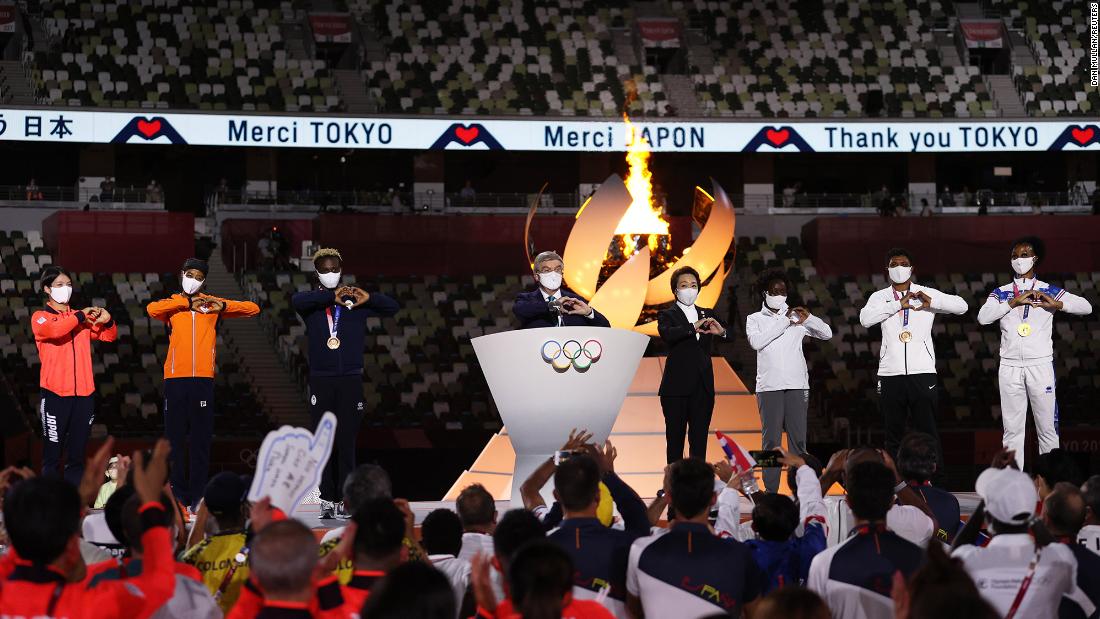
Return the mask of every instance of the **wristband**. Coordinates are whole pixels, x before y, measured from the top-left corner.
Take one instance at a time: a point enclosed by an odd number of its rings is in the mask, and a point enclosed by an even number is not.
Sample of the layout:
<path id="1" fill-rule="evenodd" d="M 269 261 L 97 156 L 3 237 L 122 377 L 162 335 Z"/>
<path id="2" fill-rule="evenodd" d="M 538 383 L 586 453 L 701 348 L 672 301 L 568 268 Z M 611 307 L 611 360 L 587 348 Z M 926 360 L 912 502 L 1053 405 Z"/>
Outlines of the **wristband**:
<path id="1" fill-rule="evenodd" d="M 894 494 L 896 495 L 908 487 L 908 483 L 906 481 L 902 481 L 897 484 L 894 488 Z"/>

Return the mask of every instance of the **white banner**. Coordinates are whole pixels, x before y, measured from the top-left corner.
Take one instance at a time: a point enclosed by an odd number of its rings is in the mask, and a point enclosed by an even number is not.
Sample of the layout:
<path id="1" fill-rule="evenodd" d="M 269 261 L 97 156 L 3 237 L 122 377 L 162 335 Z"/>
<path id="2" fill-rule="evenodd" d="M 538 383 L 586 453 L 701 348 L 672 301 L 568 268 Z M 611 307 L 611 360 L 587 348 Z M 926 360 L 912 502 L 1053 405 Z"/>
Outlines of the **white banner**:
<path id="1" fill-rule="evenodd" d="M 0 108 L 0 140 L 49 142 L 190 144 L 194 145 L 432 150 L 436 149 L 624 152 L 631 138 L 624 123 L 615 119 L 594 120 L 522 119 L 351 117 L 323 115 L 255 115 L 243 113 L 158 113 L 151 111 L 71 111 L 48 108 Z M 980 152 L 1100 149 L 1100 119 L 1081 119 L 1073 122 L 1036 120 L 982 120 L 943 122 L 902 119 L 872 122 L 775 119 L 771 121 L 718 120 L 693 122 L 680 119 L 634 122 L 635 134 L 644 138 L 655 152 Z"/>

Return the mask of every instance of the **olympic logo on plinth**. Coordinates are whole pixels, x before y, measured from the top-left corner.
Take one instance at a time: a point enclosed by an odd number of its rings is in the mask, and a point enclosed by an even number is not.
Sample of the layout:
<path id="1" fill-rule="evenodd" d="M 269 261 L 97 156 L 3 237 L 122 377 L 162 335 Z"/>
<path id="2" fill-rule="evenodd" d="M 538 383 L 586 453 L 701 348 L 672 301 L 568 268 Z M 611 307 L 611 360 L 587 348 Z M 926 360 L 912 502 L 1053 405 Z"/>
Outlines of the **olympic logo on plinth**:
<path id="1" fill-rule="evenodd" d="M 582 373 L 586 371 L 602 357 L 602 345 L 598 340 L 592 339 L 586 341 L 582 344 L 579 340 L 571 339 L 563 343 L 553 340 L 546 341 L 541 348 L 541 357 L 559 373 L 565 372 L 571 367 Z"/>

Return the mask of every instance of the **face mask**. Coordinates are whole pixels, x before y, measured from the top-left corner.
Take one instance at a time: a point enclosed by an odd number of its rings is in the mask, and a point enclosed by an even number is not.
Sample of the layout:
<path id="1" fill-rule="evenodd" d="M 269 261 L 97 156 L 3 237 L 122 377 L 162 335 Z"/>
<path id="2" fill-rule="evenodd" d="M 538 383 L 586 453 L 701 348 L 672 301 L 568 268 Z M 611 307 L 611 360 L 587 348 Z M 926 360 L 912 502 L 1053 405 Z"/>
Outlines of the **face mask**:
<path id="1" fill-rule="evenodd" d="M 562 274 L 555 272 L 548 273 L 540 273 L 538 276 L 539 282 L 545 289 L 553 291 L 560 288 L 562 281 Z"/>
<path id="2" fill-rule="evenodd" d="M 67 304 L 71 297 L 72 291 L 71 285 L 60 285 L 49 288 L 49 294 L 52 300 L 57 303 L 62 305 Z"/>
<path id="3" fill-rule="evenodd" d="M 203 286 L 204 282 L 188 276 L 184 275 L 181 283 L 184 293 L 190 295 L 195 293 Z"/>
<path id="4" fill-rule="evenodd" d="M 765 303 L 770 309 L 777 310 L 781 309 L 785 304 L 787 300 L 787 296 L 783 295 L 775 295 L 765 294 Z"/>
<path id="5" fill-rule="evenodd" d="M 336 272 L 320 273 L 319 272 L 318 277 L 323 287 L 331 289 L 335 288 L 339 283 L 342 275 L 341 271 L 334 271 Z"/>
<path id="6" fill-rule="evenodd" d="M 900 284 L 908 281 L 911 277 L 912 271 L 912 267 L 900 266 L 890 267 L 888 270 L 891 281 L 896 284 Z"/>
<path id="7" fill-rule="evenodd" d="M 693 305 L 697 298 L 699 290 L 696 288 L 681 288 L 676 291 L 676 296 L 679 302 L 688 306 Z"/>
<path id="8" fill-rule="evenodd" d="M 1023 275 L 1029 272 L 1032 268 L 1035 261 L 1035 257 L 1028 257 L 1024 258 L 1015 258 L 1011 260 L 1012 267 L 1017 275 Z"/>

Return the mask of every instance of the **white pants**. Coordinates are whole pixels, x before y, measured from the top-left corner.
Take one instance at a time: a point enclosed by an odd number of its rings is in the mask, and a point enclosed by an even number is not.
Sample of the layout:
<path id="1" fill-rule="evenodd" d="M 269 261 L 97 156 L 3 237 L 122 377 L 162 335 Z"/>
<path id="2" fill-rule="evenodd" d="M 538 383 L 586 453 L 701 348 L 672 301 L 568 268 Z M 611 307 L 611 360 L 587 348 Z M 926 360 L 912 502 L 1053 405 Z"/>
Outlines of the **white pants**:
<path id="1" fill-rule="evenodd" d="M 1001 364 L 998 375 L 1002 418 L 1004 427 L 1003 446 L 1015 450 L 1017 463 L 1022 471 L 1024 466 L 1025 433 L 1028 403 L 1030 403 L 1036 429 L 1040 454 L 1046 453 L 1059 447 L 1059 442 L 1055 379 L 1053 364 L 1048 363 L 1029 367 L 1009 367 Z"/>

